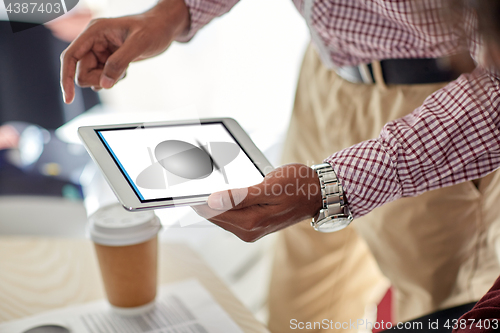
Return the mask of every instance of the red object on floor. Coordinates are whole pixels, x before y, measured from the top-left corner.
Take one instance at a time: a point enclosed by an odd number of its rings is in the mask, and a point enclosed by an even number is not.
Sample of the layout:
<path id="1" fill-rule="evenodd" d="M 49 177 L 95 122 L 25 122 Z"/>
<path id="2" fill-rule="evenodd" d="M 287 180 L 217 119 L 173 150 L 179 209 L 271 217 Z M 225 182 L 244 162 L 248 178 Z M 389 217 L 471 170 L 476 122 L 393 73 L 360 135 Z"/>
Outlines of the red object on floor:
<path id="1" fill-rule="evenodd" d="M 377 307 L 377 322 L 380 323 L 384 322 L 384 327 L 379 329 L 373 329 L 372 332 L 375 333 L 380 332 L 386 329 L 387 328 L 386 323 L 391 322 L 391 324 L 393 319 L 392 310 L 392 297 L 393 295 L 392 288 L 389 288 Z"/>

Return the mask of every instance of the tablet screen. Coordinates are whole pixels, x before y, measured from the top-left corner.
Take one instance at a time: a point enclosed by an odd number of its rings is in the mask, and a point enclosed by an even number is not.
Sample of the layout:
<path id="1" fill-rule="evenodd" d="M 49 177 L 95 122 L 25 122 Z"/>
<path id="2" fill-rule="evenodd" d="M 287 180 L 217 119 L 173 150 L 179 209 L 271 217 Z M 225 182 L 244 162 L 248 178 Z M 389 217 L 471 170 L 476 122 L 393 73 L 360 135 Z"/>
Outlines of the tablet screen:
<path id="1" fill-rule="evenodd" d="M 235 188 L 246 187 L 260 183 L 264 177 L 245 151 L 235 139 L 222 122 L 200 124 L 113 128 L 96 130 L 97 134 L 103 143 L 141 202 L 168 200 L 208 195 L 213 192 Z"/>

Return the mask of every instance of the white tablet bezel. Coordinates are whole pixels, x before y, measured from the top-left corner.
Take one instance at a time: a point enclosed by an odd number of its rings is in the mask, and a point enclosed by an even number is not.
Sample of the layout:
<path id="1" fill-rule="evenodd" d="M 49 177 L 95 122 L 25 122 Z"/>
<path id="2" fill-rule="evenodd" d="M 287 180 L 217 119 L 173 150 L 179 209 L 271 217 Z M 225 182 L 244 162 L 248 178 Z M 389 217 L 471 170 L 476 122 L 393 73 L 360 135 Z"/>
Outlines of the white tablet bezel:
<path id="1" fill-rule="evenodd" d="M 79 136 L 90 155 L 94 161 L 99 167 L 108 183 L 124 208 L 131 211 L 145 209 L 153 209 L 166 207 L 199 205 L 205 203 L 209 195 L 201 195 L 190 198 L 166 198 L 153 201 L 143 202 L 139 199 L 136 193 L 107 149 L 99 137 L 96 131 L 108 129 L 115 129 L 135 127 L 143 127 L 182 125 L 191 125 L 213 123 L 222 123 L 262 175 L 265 175 L 274 169 L 267 159 L 255 145 L 248 135 L 234 119 L 230 118 L 206 118 L 208 119 L 178 121 L 134 123 L 92 126 L 85 126 L 78 129 Z"/>

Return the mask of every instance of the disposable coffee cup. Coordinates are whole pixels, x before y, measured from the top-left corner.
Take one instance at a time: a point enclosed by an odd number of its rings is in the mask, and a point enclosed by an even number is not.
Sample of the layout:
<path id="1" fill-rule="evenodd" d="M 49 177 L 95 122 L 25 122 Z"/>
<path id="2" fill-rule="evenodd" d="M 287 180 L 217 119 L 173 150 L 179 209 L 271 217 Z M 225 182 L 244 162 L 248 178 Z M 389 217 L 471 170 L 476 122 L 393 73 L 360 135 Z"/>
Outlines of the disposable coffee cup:
<path id="1" fill-rule="evenodd" d="M 138 314 L 153 308 L 157 290 L 157 268 L 158 254 L 157 235 L 161 227 L 159 219 L 152 211 L 128 212 L 118 203 L 98 209 L 89 219 L 89 225 L 90 237 L 94 243 L 104 285 L 108 300 L 113 310 L 121 314 Z"/>

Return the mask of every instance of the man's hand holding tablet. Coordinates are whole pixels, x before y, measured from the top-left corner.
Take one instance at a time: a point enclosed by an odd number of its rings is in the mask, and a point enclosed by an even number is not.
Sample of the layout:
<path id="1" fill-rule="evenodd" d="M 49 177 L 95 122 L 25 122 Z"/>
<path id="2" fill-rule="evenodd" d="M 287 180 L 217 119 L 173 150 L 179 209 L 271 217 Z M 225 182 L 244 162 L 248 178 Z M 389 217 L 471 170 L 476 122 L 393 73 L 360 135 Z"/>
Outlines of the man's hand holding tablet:
<path id="1" fill-rule="evenodd" d="M 230 117 L 197 121 L 188 121 L 92 126 L 79 128 L 79 134 L 87 149 L 100 168 L 111 187 L 124 207 L 129 210 L 151 209 L 189 205 L 201 216 L 238 236 L 245 241 L 254 241 L 268 234 L 314 216 L 322 206 L 320 186 L 316 172 L 302 164 L 285 165 L 275 170 L 238 124 Z"/>
<path id="2" fill-rule="evenodd" d="M 207 205 L 192 206 L 194 210 L 201 216 L 206 218 L 215 224 L 231 232 L 246 242 L 253 242 L 266 235 L 315 216 L 322 206 L 320 186 L 317 174 L 308 166 L 301 164 L 289 164 L 278 168 L 268 174 L 260 184 L 246 188 L 235 189 L 213 193 L 209 196 Z"/>

